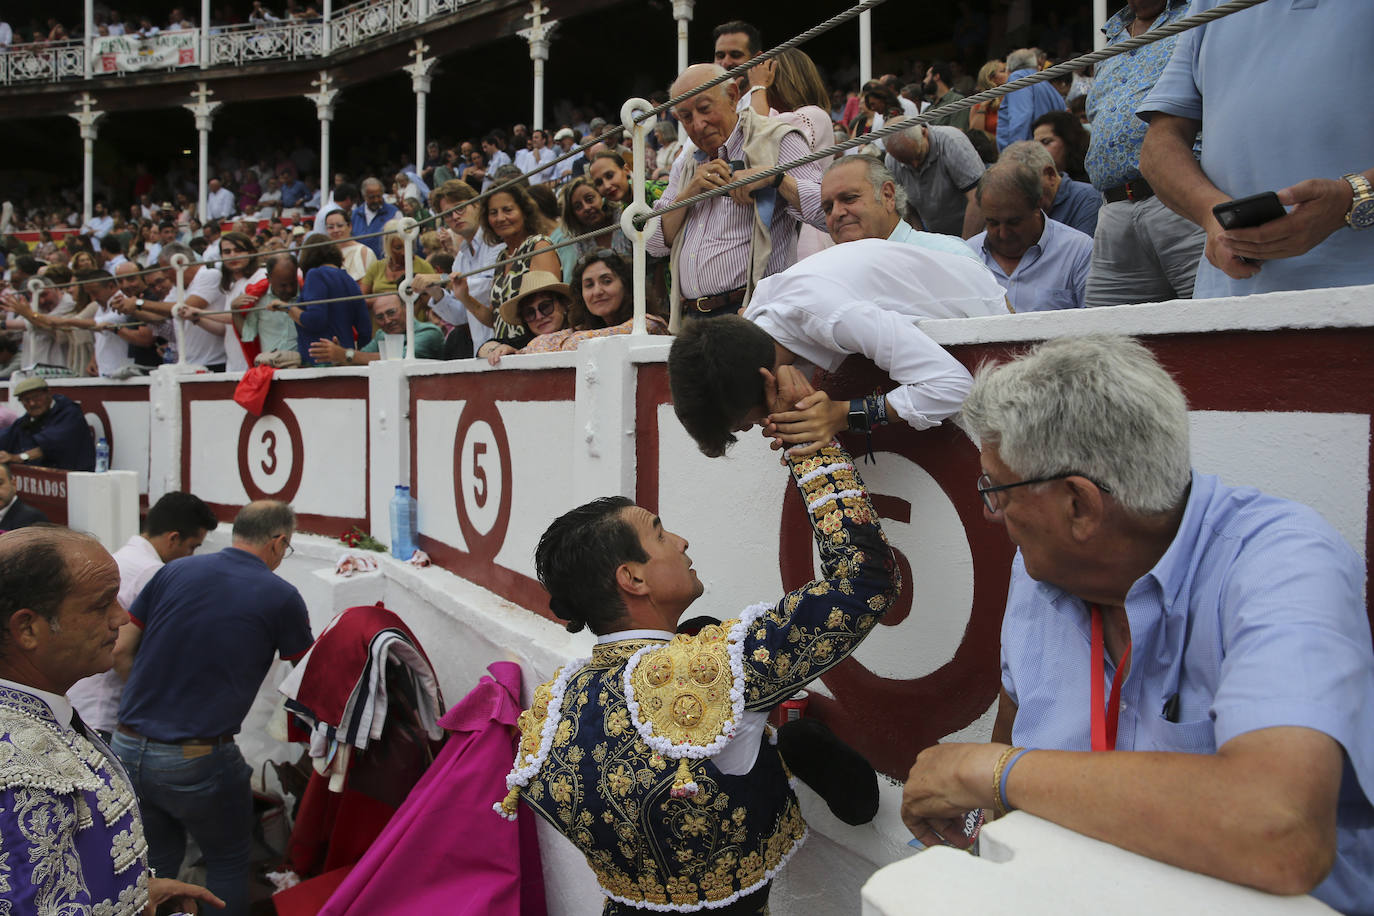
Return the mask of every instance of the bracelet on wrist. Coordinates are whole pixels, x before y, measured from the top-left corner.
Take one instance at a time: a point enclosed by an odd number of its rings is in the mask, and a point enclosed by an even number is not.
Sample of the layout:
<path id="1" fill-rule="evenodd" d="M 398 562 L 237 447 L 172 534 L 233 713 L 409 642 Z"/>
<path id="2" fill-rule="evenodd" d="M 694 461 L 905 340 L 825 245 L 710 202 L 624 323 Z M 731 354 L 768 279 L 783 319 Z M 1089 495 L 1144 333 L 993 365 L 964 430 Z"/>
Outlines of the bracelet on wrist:
<path id="1" fill-rule="evenodd" d="M 1029 749 L 1020 747 L 1009 747 L 1001 754 L 994 769 L 993 778 L 994 810 L 998 817 L 1008 814 L 1013 809 L 1006 797 L 1006 785 L 1008 777 L 1014 765 Z"/>

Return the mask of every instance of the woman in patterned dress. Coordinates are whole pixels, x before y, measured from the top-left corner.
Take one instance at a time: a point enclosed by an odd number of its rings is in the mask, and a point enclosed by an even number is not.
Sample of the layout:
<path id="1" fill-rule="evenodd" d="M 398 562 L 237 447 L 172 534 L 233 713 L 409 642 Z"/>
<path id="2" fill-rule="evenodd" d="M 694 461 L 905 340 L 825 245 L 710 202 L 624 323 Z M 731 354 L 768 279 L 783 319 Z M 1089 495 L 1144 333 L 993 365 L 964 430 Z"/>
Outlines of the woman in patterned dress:
<path id="1" fill-rule="evenodd" d="M 523 276 L 533 269 L 561 276 L 560 261 L 546 233 L 551 228 L 524 186 L 513 186 L 489 196 L 483 204 L 482 223 L 485 240 L 491 245 L 505 244 L 508 257 L 522 257 L 517 261 L 497 269 L 490 293 L 490 304 L 496 340 L 518 347 L 528 342 L 531 337 L 522 324 L 513 324 L 503 317 L 501 305 L 519 295 Z"/>

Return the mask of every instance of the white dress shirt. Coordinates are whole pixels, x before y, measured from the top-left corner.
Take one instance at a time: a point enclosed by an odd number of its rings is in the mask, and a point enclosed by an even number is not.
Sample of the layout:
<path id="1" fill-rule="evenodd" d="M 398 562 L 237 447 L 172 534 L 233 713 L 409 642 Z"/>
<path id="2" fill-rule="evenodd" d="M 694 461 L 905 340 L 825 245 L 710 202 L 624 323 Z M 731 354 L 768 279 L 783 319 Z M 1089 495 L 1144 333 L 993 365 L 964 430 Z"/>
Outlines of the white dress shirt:
<path id="1" fill-rule="evenodd" d="M 993 275 L 975 259 L 888 240 L 863 239 L 841 244 L 812 255 L 783 272 L 760 281 L 744 315 L 762 328 L 778 343 L 814 366 L 833 372 L 848 355 L 859 354 L 871 360 L 899 385 L 886 396 L 897 415 L 917 430 L 933 426 L 957 412 L 971 387 L 971 376 L 964 367 L 918 328 L 919 319 L 973 317 L 1008 313 L 1005 296 Z"/>

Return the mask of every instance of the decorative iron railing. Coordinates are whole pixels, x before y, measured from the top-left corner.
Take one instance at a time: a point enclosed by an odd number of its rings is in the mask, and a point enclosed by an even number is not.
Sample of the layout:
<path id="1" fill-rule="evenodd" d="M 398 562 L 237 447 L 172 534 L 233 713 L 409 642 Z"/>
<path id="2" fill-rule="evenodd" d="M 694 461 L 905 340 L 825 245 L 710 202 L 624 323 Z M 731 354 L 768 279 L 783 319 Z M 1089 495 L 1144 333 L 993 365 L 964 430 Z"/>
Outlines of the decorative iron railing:
<path id="1" fill-rule="evenodd" d="M 204 67 L 238 66 L 265 61 L 318 59 L 456 12 L 462 7 L 475 5 L 483 0 L 362 0 L 334 11 L 329 22 L 294 20 L 227 26 L 210 26 L 208 50 L 202 43 L 201 29 L 165 34 L 150 40 L 127 35 L 117 41 L 97 38 L 89 50 L 83 40 L 13 45 L 0 53 L 0 85 L 86 79 L 87 58 L 90 54 L 90 77 L 97 78 L 139 71 L 199 68 L 205 55 Z M 172 35 L 179 48 L 170 48 Z"/>

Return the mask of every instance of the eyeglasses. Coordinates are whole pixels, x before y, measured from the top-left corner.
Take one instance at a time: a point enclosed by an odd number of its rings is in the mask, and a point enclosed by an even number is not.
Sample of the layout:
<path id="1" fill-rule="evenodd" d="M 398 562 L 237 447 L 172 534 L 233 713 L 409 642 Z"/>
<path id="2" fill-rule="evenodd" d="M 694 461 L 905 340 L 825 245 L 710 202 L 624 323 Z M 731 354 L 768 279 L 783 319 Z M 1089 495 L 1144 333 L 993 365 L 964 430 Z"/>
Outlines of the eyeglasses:
<path id="1" fill-rule="evenodd" d="M 537 303 L 528 303 L 520 307 L 518 314 L 522 321 L 527 321 L 535 317 L 536 310 L 538 315 L 547 317 L 552 314 L 558 304 L 557 300 L 548 296 Z"/>
<path id="2" fill-rule="evenodd" d="M 289 558 L 294 552 L 294 548 L 288 539 L 283 546 L 283 559 Z M 285 537 L 285 535 L 280 535 L 281 537 Z"/>
<path id="3" fill-rule="evenodd" d="M 1083 477 L 1091 482 L 1101 491 L 1108 494 L 1112 492 L 1110 488 L 1076 471 L 1069 471 L 1057 474 L 1029 479 L 1002 485 L 994 485 L 988 474 L 984 473 L 979 476 L 977 483 L 977 489 L 988 511 L 994 514 L 1000 510 L 1000 499 L 994 499 L 993 494 L 1018 487 L 1054 481 L 1074 476 Z"/>

